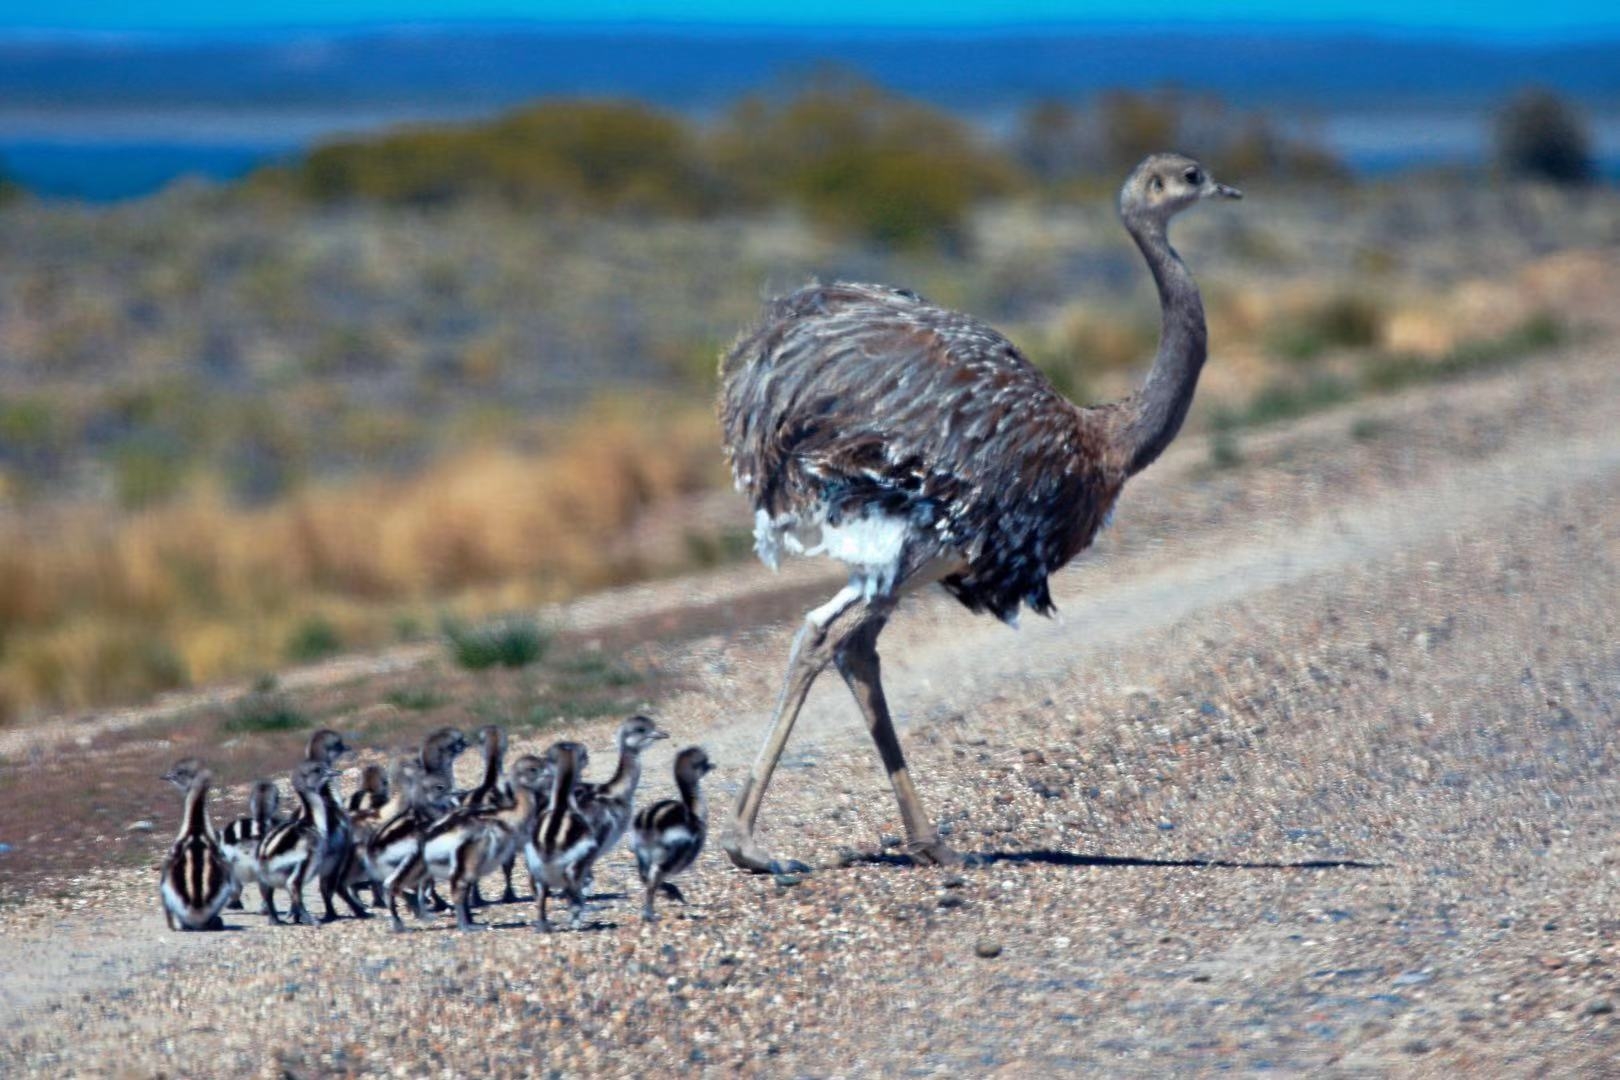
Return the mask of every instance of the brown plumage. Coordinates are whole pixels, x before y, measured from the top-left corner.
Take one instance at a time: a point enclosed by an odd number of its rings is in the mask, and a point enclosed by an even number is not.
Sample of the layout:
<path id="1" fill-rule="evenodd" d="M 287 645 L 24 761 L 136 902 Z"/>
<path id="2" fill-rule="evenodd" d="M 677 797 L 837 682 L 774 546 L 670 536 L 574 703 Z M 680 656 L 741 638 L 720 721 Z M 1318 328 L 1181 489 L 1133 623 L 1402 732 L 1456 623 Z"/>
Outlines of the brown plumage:
<path id="1" fill-rule="evenodd" d="M 948 560 L 942 583 L 968 607 L 1010 620 L 1022 601 L 1043 614 L 1052 610 L 1045 577 L 1084 548 L 1099 529 L 1126 476 L 1108 440 L 1111 413 L 1080 410 L 1066 401 L 1012 343 L 978 319 L 932 305 L 913 293 L 871 285 L 841 283 L 808 287 L 770 303 L 759 327 L 739 340 L 725 360 L 721 421 L 736 481 L 764 517 L 759 534 L 760 553 L 773 564 L 783 536 L 880 514 L 904 521 L 911 561 Z"/>
<path id="2" fill-rule="evenodd" d="M 979 319 L 934 305 L 908 290 L 860 284 L 813 285 L 767 304 L 759 323 L 740 337 L 721 362 L 720 420 L 735 481 L 755 510 L 756 550 L 773 567 L 782 553 L 826 554 L 850 566 L 849 585 L 809 615 L 798 639 L 770 734 L 743 792 L 723 845 L 737 865 L 762 871 L 782 868 L 753 845 L 752 832 L 763 793 L 810 685 L 827 664 L 835 662 L 861 707 L 892 780 L 914 856 L 931 861 L 955 861 L 923 814 L 893 730 L 879 675 L 875 640 L 904 590 L 937 580 L 966 606 L 1014 622 L 1020 607 L 1051 613 L 1048 577 L 1089 545 L 1108 518 L 1126 480 L 1156 459 L 1181 427 L 1207 352 L 1203 311 L 1196 284 L 1166 238 L 1170 217 L 1203 199 L 1239 197 L 1188 158 L 1164 153 L 1142 161 L 1122 188 L 1119 212 L 1159 287 L 1163 322 L 1159 352 L 1144 388 L 1120 402 L 1085 408 L 1069 403 L 1009 340 Z"/>

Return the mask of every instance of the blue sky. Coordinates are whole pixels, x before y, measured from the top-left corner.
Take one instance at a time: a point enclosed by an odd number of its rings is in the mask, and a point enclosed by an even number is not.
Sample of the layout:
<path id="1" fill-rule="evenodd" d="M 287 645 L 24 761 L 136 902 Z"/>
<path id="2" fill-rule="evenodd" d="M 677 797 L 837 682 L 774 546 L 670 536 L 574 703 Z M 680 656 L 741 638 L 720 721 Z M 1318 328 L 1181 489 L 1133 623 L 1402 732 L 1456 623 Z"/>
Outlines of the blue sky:
<path id="1" fill-rule="evenodd" d="M 933 0 L 871 0 L 837 7 L 767 0 L 585 0 L 470 0 L 239 0 L 225 5 L 213 0 L 73 0 L 34 5 L 18 0 L 0 0 L 0 28 L 84 30 L 243 30 L 289 26 L 333 26 L 418 21 L 515 19 L 563 22 L 709 22 L 782 25 L 831 24 L 872 27 L 963 26 L 992 23 L 1116 22 L 1141 23 L 1146 13 L 1161 21 L 1209 24 L 1296 23 L 1387 27 L 1494 36 L 1569 37 L 1594 28 L 1620 30 L 1620 5 L 1613 0 L 1555 0 L 1536 4 L 1517 0 L 1474 0 L 1466 4 L 1433 0 L 1330 0 L 1313 4 L 1292 0 L 1159 0 L 1148 6 L 1137 0 Z"/>

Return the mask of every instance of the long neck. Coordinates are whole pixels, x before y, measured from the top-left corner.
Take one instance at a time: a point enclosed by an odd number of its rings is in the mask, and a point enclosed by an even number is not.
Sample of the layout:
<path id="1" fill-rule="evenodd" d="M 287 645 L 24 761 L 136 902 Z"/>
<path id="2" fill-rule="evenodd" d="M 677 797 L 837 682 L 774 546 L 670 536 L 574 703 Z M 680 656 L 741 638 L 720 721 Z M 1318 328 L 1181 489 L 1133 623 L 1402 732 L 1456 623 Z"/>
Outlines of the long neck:
<path id="1" fill-rule="evenodd" d="M 690 814 L 700 821 L 706 820 L 706 806 L 698 779 L 691 777 L 677 777 L 677 785 L 681 800 Z"/>
<path id="2" fill-rule="evenodd" d="M 639 753 L 627 746 L 621 745 L 616 772 L 605 787 L 605 794 L 616 797 L 624 797 L 633 793 L 639 781 L 640 769 Z"/>
<path id="3" fill-rule="evenodd" d="M 1119 435 L 1121 453 L 1128 474 L 1135 474 L 1156 460 L 1178 433 L 1191 404 L 1200 373 L 1207 357 L 1207 333 L 1201 296 L 1192 275 L 1168 241 L 1164 223 L 1156 218 L 1126 217 L 1125 225 L 1149 265 L 1159 294 L 1162 321 L 1160 342 L 1154 364 L 1143 387 L 1126 400 L 1124 423 Z"/>
<path id="4" fill-rule="evenodd" d="M 570 762 L 559 762 L 554 773 L 553 784 L 547 803 L 548 812 L 554 815 L 560 814 L 570 806 L 578 769 Z"/>
<path id="5" fill-rule="evenodd" d="M 499 742 L 494 742 L 486 749 L 485 768 L 481 782 L 470 802 L 483 800 L 489 797 L 499 786 L 504 756 L 504 751 Z"/>
<path id="6" fill-rule="evenodd" d="M 274 817 L 276 807 L 274 802 L 268 798 L 259 797 L 255 799 L 251 808 L 251 815 L 257 826 L 263 831 L 267 831 Z"/>
<path id="7" fill-rule="evenodd" d="M 298 794 L 301 801 L 303 820 L 312 824 L 323 834 L 329 831 L 330 820 L 326 804 L 326 796 L 324 790 L 311 793 L 300 790 Z"/>
<path id="8" fill-rule="evenodd" d="M 206 800 L 209 789 L 209 782 L 204 778 L 193 782 L 187 790 L 183 815 L 183 825 L 181 836 L 199 836 L 208 834 L 210 830 L 208 821 Z"/>

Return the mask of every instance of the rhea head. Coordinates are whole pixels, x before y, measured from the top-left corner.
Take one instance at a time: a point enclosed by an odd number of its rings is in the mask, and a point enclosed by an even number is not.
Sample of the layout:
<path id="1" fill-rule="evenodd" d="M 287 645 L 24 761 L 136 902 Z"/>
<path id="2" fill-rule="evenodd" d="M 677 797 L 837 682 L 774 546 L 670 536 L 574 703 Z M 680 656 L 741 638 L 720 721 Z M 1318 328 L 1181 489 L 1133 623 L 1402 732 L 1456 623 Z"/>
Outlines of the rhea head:
<path id="1" fill-rule="evenodd" d="M 1157 153 L 1146 158 L 1134 169 L 1123 185 L 1120 195 L 1120 213 L 1127 220 L 1153 220 L 1162 225 L 1178 213 L 1206 199 L 1242 199 L 1242 192 L 1234 187 L 1216 182 L 1207 169 L 1194 159 L 1175 153 Z"/>

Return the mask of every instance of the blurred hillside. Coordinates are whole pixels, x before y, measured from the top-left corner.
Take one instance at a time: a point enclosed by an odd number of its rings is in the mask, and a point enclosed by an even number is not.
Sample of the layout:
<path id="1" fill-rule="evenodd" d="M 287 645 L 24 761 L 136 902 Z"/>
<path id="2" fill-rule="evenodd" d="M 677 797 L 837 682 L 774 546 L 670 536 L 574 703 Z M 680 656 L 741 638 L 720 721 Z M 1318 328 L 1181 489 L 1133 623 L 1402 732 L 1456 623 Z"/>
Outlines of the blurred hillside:
<path id="1" fill-rule="evenodd" d="M 1620 46 L 1612 39 L 1557 41 L 1465 38 L 1287 26 L 1199 28 L 1185 31 L 1097 26 L 862 31 L 750 28 L 695 23 L 671 27 L 492 25 L 442 25 L 228 34 L 0 35 L 0 157 L 33 187 L 58 195 L 112 198 L 145 193 L 184 173 L 231 179 L 268 160 L 295 155 L 315 144 L 401 125 L 486 118 L 542 96 L 631 99 L 704 123 L 756 89 L 833 63 L 958 116 L 986 134 L 1004 134 L 1030 101 L 1048 99 L 1082 108 L 1112 90 L 1178 86 L 1272 115 L 1287 133 L 1310 132 L 1358 172 L 1381 172 L 1423 164 L 1478 166 L 1488 158 L 1490 114 L 1522 85 L 1542 85 L 1579 105 L 1593 119 L 1602 169 L 1612 175 L 1620 162 Z"/>
<path id="2" fill-rule="evenodd" d="M 727 496 L 710 407 L 715 356 L 766 295 L 815 277 L 891 281 L 986 317 L 1009 332 L 1066 392 L 1082 400 L 1124 393 L 1152 353 L 1158 320 L 1150 282 L 1113 213 L 1118 176 L 1150 145 L 1188 146 L 1250 194 L 1234 213 L 1191 215 L 1176 237 L 1205 284 L 1216 351 L 1193 424 L 1217 433 L 1211 468 L 1240 466 L 1244 429 L 1369 393 L 1513 361 L 1581 331 L 1558 289 L 1584 265 L 1546 270 L 1555 252 L 1620 244 L 1620 197 L 1610 189 L 1438 176 L 1387 184 L 1351 184 L 1332 157 L 1254 114 L 1184 93 L 1111 94 L 1087 109 L 1038 103 L 999 141 L 942 112 L 855 79 L 821 77 L 790 93 L 747 97 L 705 126 L 635 103 L 548 101 L 482 124 L 418 128 L 331 145 L 230 189 L 177 188 L 152 199 L 95 209 L 12 196 L 0 204 L 0 717 L 101 704 L 434 631 L 442 617 L 506 610 L 747 553 L 745 508 Z"/>

